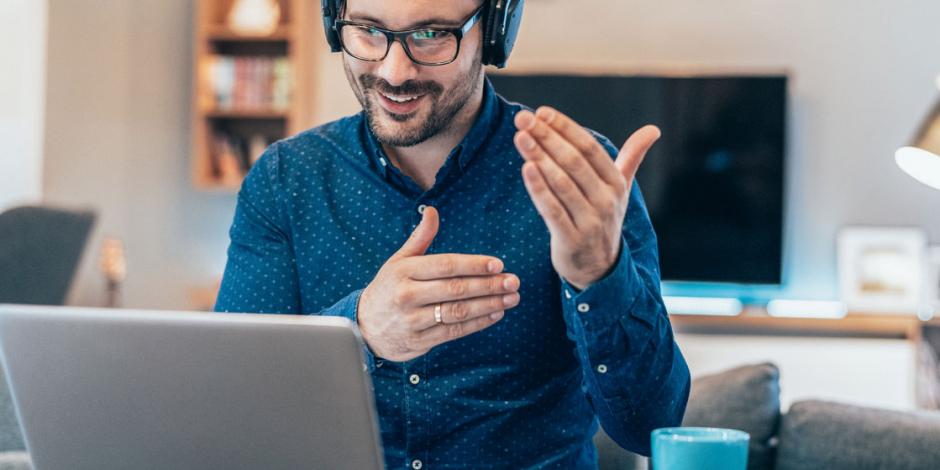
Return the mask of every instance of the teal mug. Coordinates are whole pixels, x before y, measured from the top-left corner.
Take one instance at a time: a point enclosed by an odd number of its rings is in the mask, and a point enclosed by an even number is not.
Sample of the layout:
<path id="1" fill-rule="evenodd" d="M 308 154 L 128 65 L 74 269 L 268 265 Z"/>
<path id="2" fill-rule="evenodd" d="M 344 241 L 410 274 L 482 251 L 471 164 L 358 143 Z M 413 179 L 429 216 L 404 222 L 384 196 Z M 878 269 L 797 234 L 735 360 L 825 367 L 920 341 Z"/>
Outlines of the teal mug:
<path id="1" fill-rule="evenodd" d="M 746 470 L 748 455 L 749 434 L 738 430 L 715 428 L 687 427 L 663 428 L 653 431 L 651 435 L 652 453 L 651 461 L 653 470 Z"/>

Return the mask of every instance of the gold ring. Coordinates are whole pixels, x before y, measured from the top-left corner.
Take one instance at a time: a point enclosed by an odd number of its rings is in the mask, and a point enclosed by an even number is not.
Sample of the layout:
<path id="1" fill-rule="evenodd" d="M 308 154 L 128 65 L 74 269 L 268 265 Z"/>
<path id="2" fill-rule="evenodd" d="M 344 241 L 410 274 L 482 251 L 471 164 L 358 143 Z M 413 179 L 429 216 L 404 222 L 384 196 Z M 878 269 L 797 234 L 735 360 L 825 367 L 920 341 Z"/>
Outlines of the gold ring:
<path id="1" fill-rule="evenodd" d="M 442 314 L 442 304 L 440 303 L 436 305 L 435 306 L 434 311 L 434 315 L 435 321 L 438 325 L 443 323 Z"/>

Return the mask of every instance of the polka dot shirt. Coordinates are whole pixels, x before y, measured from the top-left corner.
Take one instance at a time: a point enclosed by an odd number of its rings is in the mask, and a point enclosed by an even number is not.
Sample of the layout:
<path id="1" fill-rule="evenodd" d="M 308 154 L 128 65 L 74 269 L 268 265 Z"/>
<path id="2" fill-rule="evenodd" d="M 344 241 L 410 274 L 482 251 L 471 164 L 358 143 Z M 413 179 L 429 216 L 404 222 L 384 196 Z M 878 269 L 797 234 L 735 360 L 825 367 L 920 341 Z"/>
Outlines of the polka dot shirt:
<path id="1" fill-rule="evenodd" d="M 221 312 L 272 313 L 343 316 L 355 322 L 358 297 L 388 258 L 398 250 L 420 220 L 424 206 L 433 206 L 440 212 L 440 230 L 427 252 L 495 255 L 521 280 L 520 303 L 495 325 L 480 332 L 436 347 L 425 355 L 404 363 L 390 362 L 363 349 L 372 380 L 387 468 L 407 469 L 504 468 L 597 468 L 597 455 L 592 439 L 600 423 L 618 445 L 648 455 L 650 430 L 680 424 L 689 392 L 689 372 L 674 339 L 661 297 L 656 239 L 639 188 L 635 184 L 623 230 L 621 255 L 611 273 L 580 292 L 557 274 L 551 263 L 549 232 L 525 190 L 521 176 L 522 159 L 513 144 L 513 116 L 524 107 L 498 97 L 487 79 L 480 116 L 461 144 L 452 151 L 427 192 L 390 163 L 368 128 L 362 113 L 318 127 L 272 145 L 250 172 L 239 193 L 226 269 L 216 309 Z M 617 151 L 605 138 L 597 136 L 614 157 Z"/>

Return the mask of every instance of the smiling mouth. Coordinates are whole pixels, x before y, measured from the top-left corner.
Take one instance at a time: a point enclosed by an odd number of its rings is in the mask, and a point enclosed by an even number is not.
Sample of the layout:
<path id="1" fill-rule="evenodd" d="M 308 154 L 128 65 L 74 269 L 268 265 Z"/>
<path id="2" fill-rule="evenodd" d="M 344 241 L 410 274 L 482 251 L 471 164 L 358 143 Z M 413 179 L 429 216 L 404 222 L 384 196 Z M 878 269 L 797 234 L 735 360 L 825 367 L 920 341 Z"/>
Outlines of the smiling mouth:
<path id="1" fill-rule="evenodd" d="M 384 110 L 390 114 L 400 116 L 414 113 L 426 95 L 427 94 L 413 95 L 399 95 L 389 94 L 376 90 L 381 105 Z"/>
<path id="2" fill-rule="evenodd" d="M 404 96 L 392 95 L 380 92 L 379 92 L 382 96 L 388 99 L 397 103 L 406 103 L 418 99 L 425 95 L 412 95 Z"/>

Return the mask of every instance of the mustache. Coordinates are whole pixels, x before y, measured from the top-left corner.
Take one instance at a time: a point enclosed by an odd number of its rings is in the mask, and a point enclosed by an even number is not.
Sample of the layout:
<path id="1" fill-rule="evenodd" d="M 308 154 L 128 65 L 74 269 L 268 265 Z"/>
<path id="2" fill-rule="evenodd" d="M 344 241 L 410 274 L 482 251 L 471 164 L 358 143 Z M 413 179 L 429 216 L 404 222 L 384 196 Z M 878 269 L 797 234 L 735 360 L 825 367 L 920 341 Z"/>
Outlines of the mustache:
<path id="1" fill-rule="evenodd" d="M 399 95 L 418 95 L 429 94 L 437 97 L 443 93 L 443 86 L 433 81 L 420 81 L 410 80 L 398 86 L 392 86 L 385 80 L 373 75 L 361 75 L 360 81 L 364 90 L 373 89 L 386 94 Z"/>

